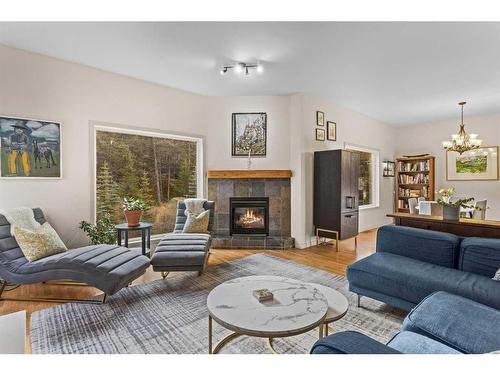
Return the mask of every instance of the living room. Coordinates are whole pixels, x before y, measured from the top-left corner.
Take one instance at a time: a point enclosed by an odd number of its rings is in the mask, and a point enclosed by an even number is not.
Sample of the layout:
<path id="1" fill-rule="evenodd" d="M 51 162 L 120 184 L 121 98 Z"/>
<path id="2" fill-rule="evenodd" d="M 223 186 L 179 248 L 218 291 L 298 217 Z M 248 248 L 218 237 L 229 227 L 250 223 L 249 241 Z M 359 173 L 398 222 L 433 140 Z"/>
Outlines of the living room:
<path id="1" fill-rule="evenodd" d="M 353 354 L 443 354 L 441 362 L 451 354 L 478 354 L 500 352 L 500 200 L 498 156 L 500 133 L 499 53 L 491 47 L 499 43 L 500 22 L 301 22 L 205 22 L 49 22 L 42 22 L 0 22 L 0 185 L 0 354 Z M 497 356 L 486 356 L 480 366 L 495 365 Z M 303 362 L 312 365 L 318 356 L 312 355 Z M 462 356 L 477 364 L 477 356 Z M 328 362 L 342 356 L 328 355 Z"/>

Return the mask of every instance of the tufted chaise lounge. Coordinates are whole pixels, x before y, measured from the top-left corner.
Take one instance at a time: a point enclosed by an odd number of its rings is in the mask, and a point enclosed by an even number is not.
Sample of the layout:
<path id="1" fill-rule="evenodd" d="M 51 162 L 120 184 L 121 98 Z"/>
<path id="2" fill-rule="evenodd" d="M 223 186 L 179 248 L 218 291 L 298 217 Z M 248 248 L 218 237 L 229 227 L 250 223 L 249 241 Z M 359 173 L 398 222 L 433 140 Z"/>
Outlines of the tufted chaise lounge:
<path id="1" fill-rule="evenodd" d="M 183 233 L 184 226 L 187 219 L 185 212 L 186 207 L 184 201 L 179 201 L 177 206 L 176 221 L 174 232 L 166 235 L 159 242 L 151 259 L 151 264 L 155 272 L 161 272 L 164 279 L 170 271 L 197 271 L 201 275 L 206 265 L 208 258 L 211 240 L 211 233 Z M 215 205 L 213 201 L 208 201 L 204 203 L 204 210 L 210 210 L 208 231 L 211 232 L 213 226 Z"/>
<path id="2" fill-rule="evenodd" d="M 10 224 L 4 216 L 0 214 L 0 279 L 0 300 L 20 300 L 1 296 L 7 284 L 29 284 L 57 280 L 69 280 L 93 286 L 108 295 L 114 294 L 144 273 L 149 265 L 149 259 L 136 251 L 114 245 L 97 245 L 81 247 L 30 262 L 25 258 L 15 239 L 10 232 Z M 34 212 L 35 220 L 42 224 L 46 221 L 42 209 L 36 208 Z M 51 298 L 50 301 L 69 301 L 62 298 Z M 98 301 L 90 300 L 81 302 L 100 302 Z M 28 300 L 43 300 L 31 298 Z"/>

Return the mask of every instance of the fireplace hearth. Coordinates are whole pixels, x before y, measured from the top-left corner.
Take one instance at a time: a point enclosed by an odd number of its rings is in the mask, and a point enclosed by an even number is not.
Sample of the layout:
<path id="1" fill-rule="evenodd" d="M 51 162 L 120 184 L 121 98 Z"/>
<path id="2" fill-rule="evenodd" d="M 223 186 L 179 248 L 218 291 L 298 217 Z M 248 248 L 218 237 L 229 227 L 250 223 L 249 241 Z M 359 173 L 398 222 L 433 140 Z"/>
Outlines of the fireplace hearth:
<path id="1" fill-rule="evenodd" d="M 244 235 L 267 236 L 269 235 L 269 197 L 230 197 L 230 235 Z"/>

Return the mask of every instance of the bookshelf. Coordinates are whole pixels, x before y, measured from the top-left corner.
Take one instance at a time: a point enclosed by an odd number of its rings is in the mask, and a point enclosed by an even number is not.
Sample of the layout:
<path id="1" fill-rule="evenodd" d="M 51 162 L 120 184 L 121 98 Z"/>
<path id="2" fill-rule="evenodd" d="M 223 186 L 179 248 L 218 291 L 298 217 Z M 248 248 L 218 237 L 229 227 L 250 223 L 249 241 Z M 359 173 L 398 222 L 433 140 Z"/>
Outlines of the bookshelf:
<path id="1" fill-rule="evenodd" d="M 408 205 L 408 199 L 423 197 L 427 200 L 434 200 L 435 188 L 435 156 L 430 156 L 412 157 L 404 157 L 396 159 L 396 212 L 409 212 Z"/>

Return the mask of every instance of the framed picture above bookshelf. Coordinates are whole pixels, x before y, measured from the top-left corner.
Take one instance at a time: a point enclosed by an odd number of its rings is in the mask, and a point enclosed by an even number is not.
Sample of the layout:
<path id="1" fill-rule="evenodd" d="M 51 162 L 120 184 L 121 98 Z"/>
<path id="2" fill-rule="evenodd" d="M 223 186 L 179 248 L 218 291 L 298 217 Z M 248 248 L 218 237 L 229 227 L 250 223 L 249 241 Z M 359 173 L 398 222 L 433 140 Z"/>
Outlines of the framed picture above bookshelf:
<path id="1" fill-rule="evenodd" d="M 404 157 L 396 159 L 396 210 L 399 212 L 409 212 L 408 200 L 411 198 L 423 198 L 430 201 L 434 201 L 435 183 L 435 156 L 425 155 L 427 156 Z"/>

